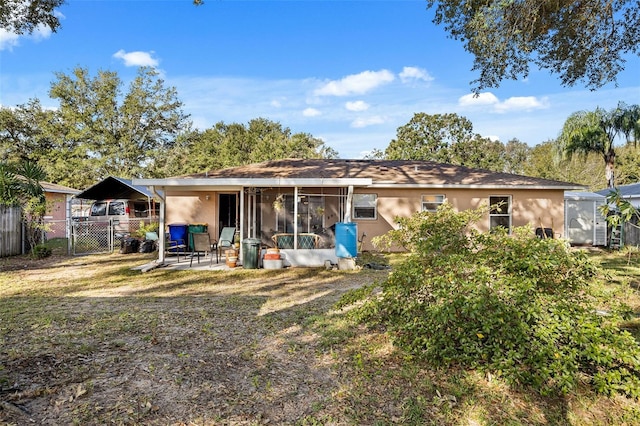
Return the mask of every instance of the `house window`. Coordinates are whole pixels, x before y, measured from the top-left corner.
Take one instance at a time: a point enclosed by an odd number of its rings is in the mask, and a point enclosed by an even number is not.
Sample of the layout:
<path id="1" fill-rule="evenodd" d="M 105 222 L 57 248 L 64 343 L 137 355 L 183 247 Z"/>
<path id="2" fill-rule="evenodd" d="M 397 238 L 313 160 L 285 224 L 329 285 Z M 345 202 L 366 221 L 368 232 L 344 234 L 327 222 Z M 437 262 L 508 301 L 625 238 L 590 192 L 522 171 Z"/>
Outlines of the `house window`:
<path id="1" fill-rule="evenodd" d="M 421 208 L 424 213 L 426 211 L 431 212 L 435 212 L 438 208 L 438 207 L 444 203 L 445 199 L 445 195 L 422 195 L 422 206 Z"/>
<path id="2" fill-rule="evenodd" d="M 376 207 L 377 195 L 375 194 L 353 194 L 353 219 L 377 219 L 377 214 Z"/>
<path id="3" fill-rule="evenodd" d="M 490 214 L 490 230 L 500 227 L 504 228 L 510 231 L 511 229 L 511 196 L 489 196 Z"/>

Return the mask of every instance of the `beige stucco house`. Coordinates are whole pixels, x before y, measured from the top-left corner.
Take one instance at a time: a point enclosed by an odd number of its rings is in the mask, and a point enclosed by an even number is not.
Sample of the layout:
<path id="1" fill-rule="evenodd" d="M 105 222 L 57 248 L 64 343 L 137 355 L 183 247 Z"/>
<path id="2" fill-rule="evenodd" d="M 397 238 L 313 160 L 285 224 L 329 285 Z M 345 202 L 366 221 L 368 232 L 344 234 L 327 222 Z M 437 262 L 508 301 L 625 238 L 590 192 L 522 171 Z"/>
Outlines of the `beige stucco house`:
<path id="1" fill-rule="evenodd" d="M 240 239 L 259 238 L 264 246 L 274 246 L 279 239 L 289 245 L 280 248 L 290 251 L 291 264 L 320 265 L 327 259 L 335 260 L 333 230 L 335 223 L 356 223 L 358 239 L 361 250 L 372 250 L 371 239 L 394 228 L 396 217 L 410 215 L 415 212 L 435 209 L 446 200 L 458 211 L 499 203 L 504 208 L 492 210 L 478 226 L 482 231 L 497 226 L 512 227 L 530 225 L 534 228 L 551 228 L 555 236 L 564 237 L 564 191 L 584 189 L 576 184 L 424 161 L 318 159 L 285 159 L 166 179 L 134 179 L 133 184 L 147 186 L 167 208 L 161 210 L 161 232 L 171 223 L 190 223 L 207 224 L 210 237 L 215 240 L 224 226 L 236 226 Z"/>

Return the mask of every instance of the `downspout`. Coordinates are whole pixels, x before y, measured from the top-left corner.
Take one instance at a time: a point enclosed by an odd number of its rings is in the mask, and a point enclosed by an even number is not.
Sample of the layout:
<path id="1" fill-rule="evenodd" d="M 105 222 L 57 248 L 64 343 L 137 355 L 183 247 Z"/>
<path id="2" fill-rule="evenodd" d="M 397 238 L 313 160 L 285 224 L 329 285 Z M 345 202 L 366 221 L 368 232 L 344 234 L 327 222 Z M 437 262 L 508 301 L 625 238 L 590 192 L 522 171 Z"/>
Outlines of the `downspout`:
<path id="1" fill-rule="evenodd" d="M 238 258 L 243 265 L 243 257 L 242 242 L 244 234 L 245 222 L 244 206 L 245 202 L 244 195 L 244 186 L 240 190 L 240 231 L 239 229 L 240 235 L 240 245 L 239 249 Z"/>
<path id="2" fill-rule="evenodd" d="M 344 218 L 344 222 L 352 222 L 351 214 L 352 210 L 353 189 L 354 189 L 352 185 L 348 186 L 348 191 L 346 203 Z"/>
<path id="3" fill-rule="evenodd" d="M 156 190 L 155 185 L 150 187 L 152 194 L 160 200 L 159 218 L 158 239 L 158 263 L 165 263 L 166 239 L 165 222 L 166 211 L 165 213 L 166 205 L 166 201 L 165 197 Z M 165 193 L 163 186 L 162 193 Z"/>
<path id="4" fill-rule="evenodd" d="M 68 196 L 67 197 L 67 203 L 66 210 L 67 208 L 66 219 L 66 226 L 67 248 L 67 253 L 72 255 L 73 246 L 72 248 L 73 224 L 73 210 L 72 206 L 74 195 Z"/>
<path id="5" fill-rule="evenodd" d="M 293 250 L 297 250 L 298 246 L 297 248 L 298 220 L 298 186 L 294 187 L 294 199 L 293 226 L 294 234 L 293 241 Z"/>

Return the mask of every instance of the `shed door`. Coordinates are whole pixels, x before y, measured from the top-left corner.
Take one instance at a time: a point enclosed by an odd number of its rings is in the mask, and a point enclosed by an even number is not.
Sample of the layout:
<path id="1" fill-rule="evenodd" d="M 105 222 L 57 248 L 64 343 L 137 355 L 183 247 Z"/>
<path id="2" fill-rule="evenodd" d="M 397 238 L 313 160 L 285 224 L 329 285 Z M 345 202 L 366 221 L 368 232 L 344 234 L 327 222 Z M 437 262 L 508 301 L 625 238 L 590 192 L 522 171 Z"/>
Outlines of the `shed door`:
<path id="1" fill-rule="evenodd" d="M 603 246 L 607 245 L 607 225 L 606 218 L 602 214 L 598 208 L 606 203 L 603 201 L 594 203 L 596 208 L 595 215 L 594 243 L 593 245 L 598 246 Z"/>
<path id="2" fill-rule="evenodd" d="M 595 203 L 592 201 L 574 201 L 566 200 L 566 209 L 567 215 L 566 219 L 567 227 L 567 236 L 571 244 L 594 244 L 595 216 Z"/>

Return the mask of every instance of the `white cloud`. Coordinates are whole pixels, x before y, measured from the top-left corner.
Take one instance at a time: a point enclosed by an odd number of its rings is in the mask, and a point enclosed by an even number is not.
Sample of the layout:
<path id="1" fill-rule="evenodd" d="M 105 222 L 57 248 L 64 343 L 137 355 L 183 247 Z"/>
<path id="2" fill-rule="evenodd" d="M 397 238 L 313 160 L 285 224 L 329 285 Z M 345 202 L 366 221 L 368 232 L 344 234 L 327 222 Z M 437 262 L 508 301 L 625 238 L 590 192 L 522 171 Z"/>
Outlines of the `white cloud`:
<path id="1" fill-rule="evenodd" d="M 382 85 L 389 83 L 395 79 L 394 75 L 389 70 L 383 70 L 379 71 L 365 71 L 360 73 L 347 76 L 340 80 L 331 81 L 325 84 L 321 87 L 315 90 L 314 94 L 317 96 L 343 96 L 366 93 Z"/>
<path id="2" fill-rule="evenodd" d="M 406 83 L 417 80 L 421 80 L 427 82 L 434 80 L 434 78 L 425 70 L 421 68 L 415 67 L 404 67 L 402 72 L 398 75 L 403 83 Z"/>
<path id="3" fill-rule="evenodd" d="M 549 102 L 547 97 L 539 98 L 533 96 L 521 97 L 511 97 L 501 102 L 496 96 L 489 92 L 484 93 L 481 93 L 477 96 L 470 94 L 465 95 L 459 98 L 458 105 L 462 107 L 470 107 L 493 106 L 493 112 L 502 113 L 512 111 L 528 111 L 536 109 L 544 109 L 549 107 Z"/>
<path id="4" fill-rule="evenodd" d="M 271 106 L 275 107 L 276 108 L 281 108 L 282 106 L 281 102 L 277 100 L 272 100 L 271 102 Z"/>
<path id="5" fill-rule="evenodd" d="M 351 127 L 354 128 L 362 128 L 367 127 L 372 125 L 383 124 L 385 121 L 383 117 L 377 116 L 371 116 L 373 117 L 363 118 L 359 118 L 355 120 L 351 123 Z"/>
<path id="6" fill-rule="evenodd" d="M 359 101 L 346 102 L 345 107 L 347 110 L 352 111 L 358 112 L 363 111 L 369 109 L 370 105 L 363 101 L 359 100 Z"/>
<path id="7" fill-rule="evenodd" d="M 318 110 L 314 108 L 306 108 L 303 112 L 303 116 L 308 117 L 315 117 L 321 115 L 321 112 Z"/>
<path id="8" fill-rule="evenodd" d="M 549 104 L 547 98 L 538 99 L 537 97 L 529 96 L 525 97 L 512 97 L 496 105 L 495 109 L 499 112 L 504 112 L 514 110 L 525 110 L 527 111 L 535 109 L 543 109 L 548 108 Z"/>
<path id="9" fill-rule="evenodd" d="M 30 38 L 34 39 L 35 41 L 39 41 L 44 40 L 50 38 L 52 32 L 51 28 L 45 25 L 41 24 L 36 27 L 34 31 L 31 35 Z"/>
<path id="10" fill-rule="evenodd" d="M 458 104 L 464 107 L 466 106 L 491 105 L 499 103 L 499 100 L 496 96 L 489 92 L 477 94 L 477 96 L 473 94 L 468 94 L 463 96 L 458 100 Z"/>
<path id="11" fill-rule="evenodd" d="M 11 51 L 15 47 L 19 45 L 19 35 L 9 32 L 4 29 L 0 28 L 0 51 L 7 50 Z"/>
<path id="12" fill-rule="evenodd" d="M 128 53 L 121 49 L 113 55 L 114 58 L 121 59 L 124 61 L 125 66 L 129 67 L 133 66 L 137 67 L 140 66 L 144 66 L 157 67 L 160 62 L 152 57 L 153 51 L 149 52 L 136 51 Z"/>

